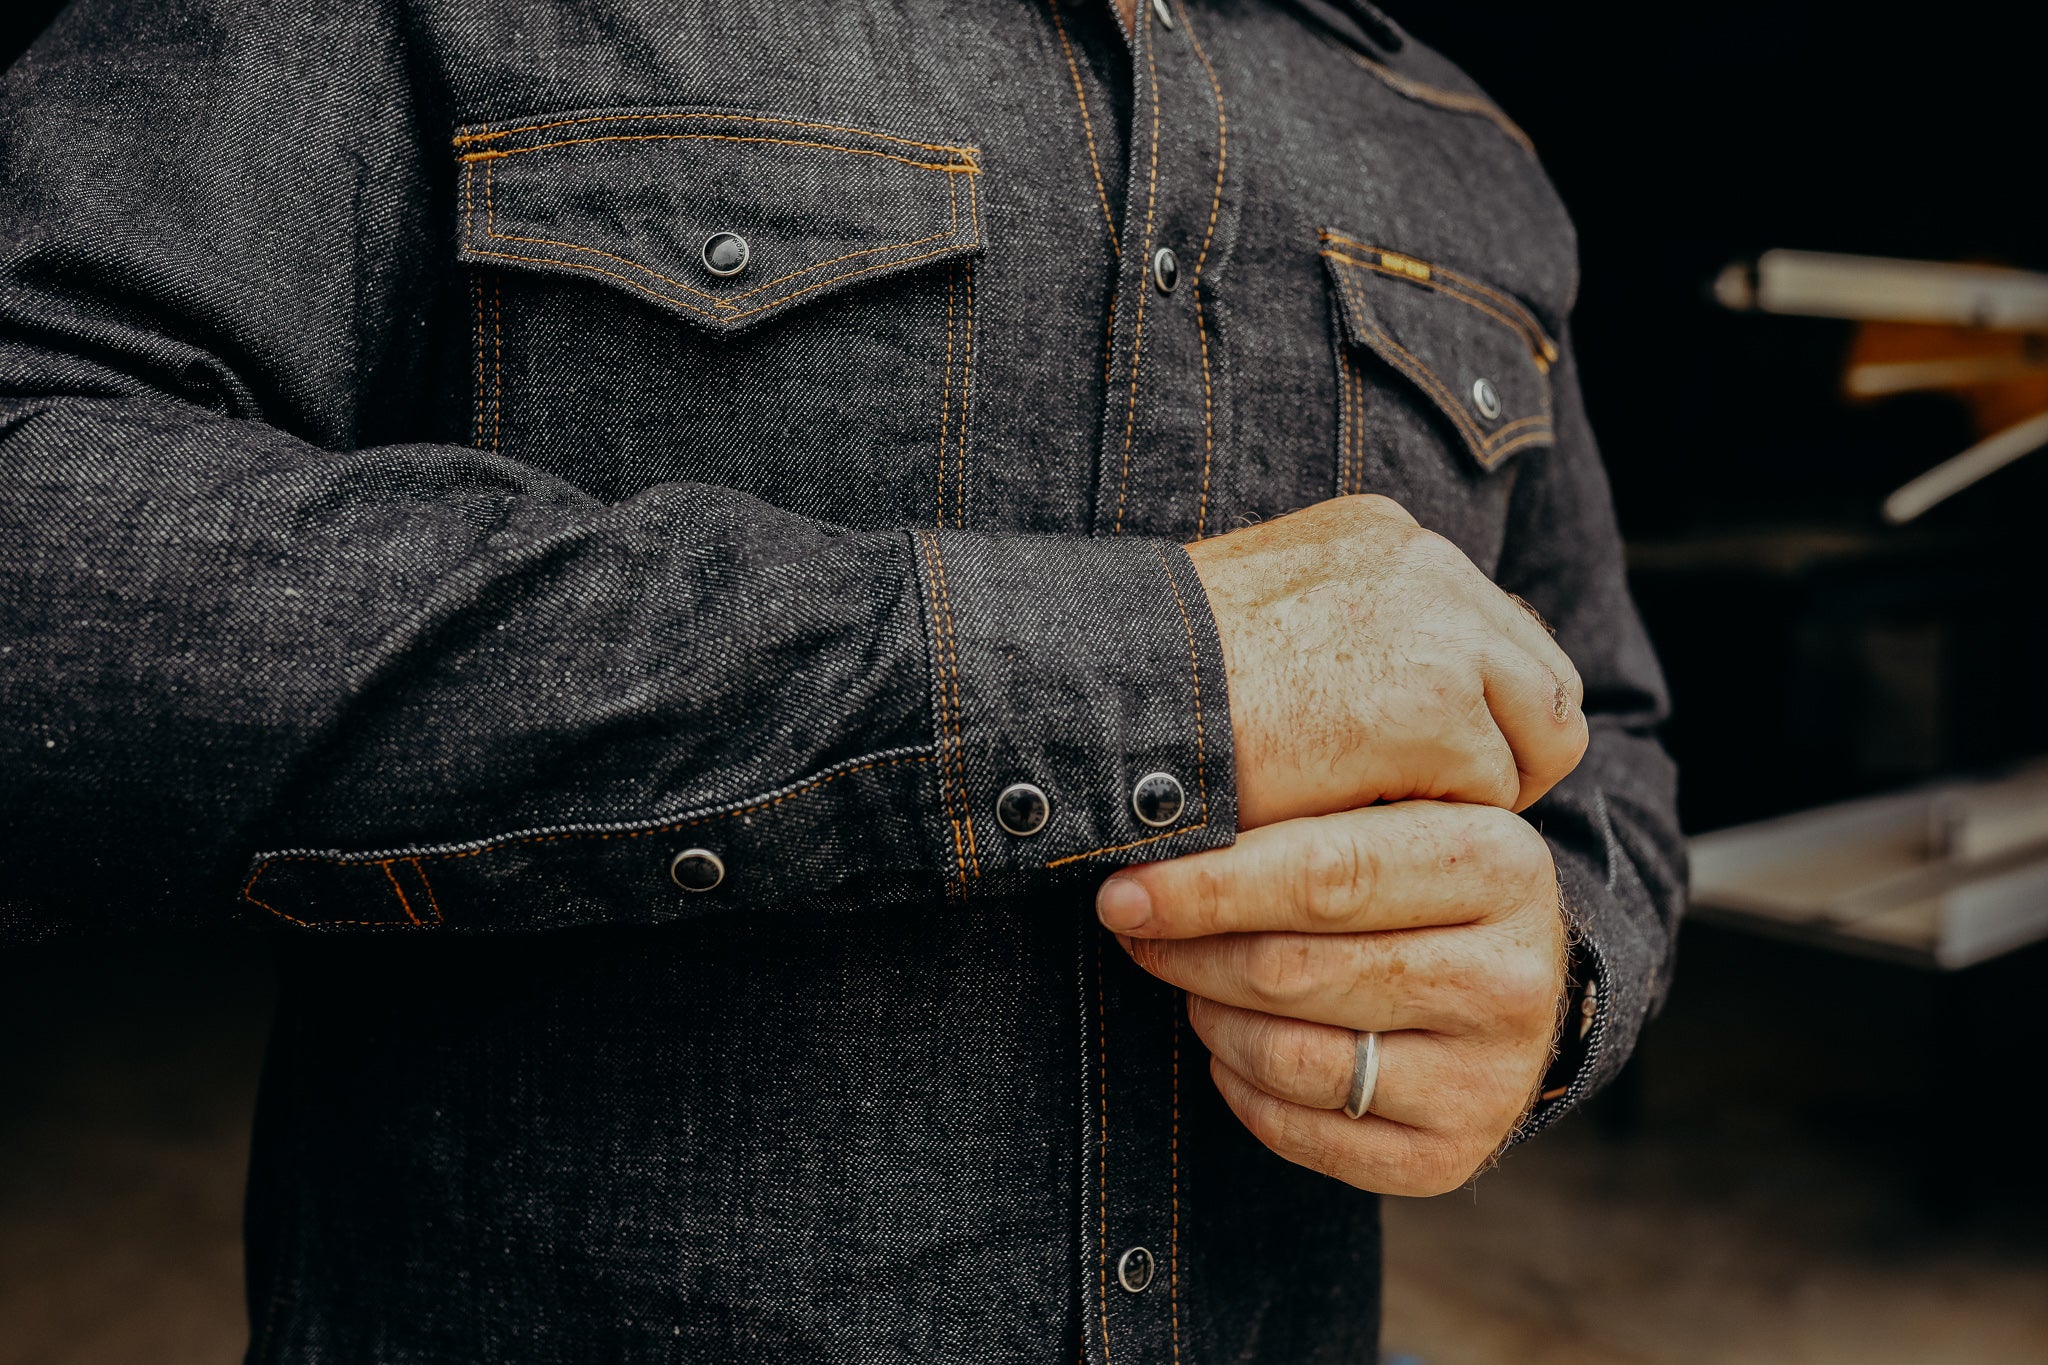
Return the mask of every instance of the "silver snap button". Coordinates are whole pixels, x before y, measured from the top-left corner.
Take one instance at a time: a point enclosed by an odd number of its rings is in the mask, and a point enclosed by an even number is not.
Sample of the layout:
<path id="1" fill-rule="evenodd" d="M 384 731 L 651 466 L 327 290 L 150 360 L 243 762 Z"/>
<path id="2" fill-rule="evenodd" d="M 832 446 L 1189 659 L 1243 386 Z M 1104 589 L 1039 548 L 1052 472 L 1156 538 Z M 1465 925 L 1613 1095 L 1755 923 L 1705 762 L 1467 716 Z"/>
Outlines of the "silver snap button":
<path id="1" fill-rule="evenodd" d="M 1163 246 L 1154 251 L 1151 267 L 1155 285 L 1162 294 L 1169 294 L 1174 291 L 1178 280 L 1178 258 L 1171 249 Z"/>
<path id="2" fill-rule="evenodd" d="M 1151 7 L 1163 27 L 1169 30 L 1174 29 L 1175 25 L 1167 0 L 1152 0 Z"/>
<path id="3" fill-rule="evenodd" d="M 736 275 L 745 269 L 750 258 L 750 246 L 746 239 L 733 232 L 721 232 L 711 235 L 704 243 L 701 254 L 704 267 L 711 274 L 722 278 Z"/>
<path id="4" fill-rule="evenodd" d="M 1049 821 L 1049 801 L 1043 790 L 1033 784 L 1020 782 L 1011 785 L 1002 791 L 996 802 L 996 814 L 999 825 L 1010 834 L 1021 837 L 1028 837 L 1041 831 Z"/>
<path id="5" fill-rule="evenodd" d="M 1171 774 L 1161 771 L 1144 775 L 1135 784 L 1132 795 L 1132 807 L 1138 819 L 1146 825 L 1155 828 L 1171 825 L 1181 816 L 1185 805 L 1185 793 L 1181 782 Z"/>
<path id="6" fill-rule="evenodd" d="M 1119 1259 L 1117 1266 L 1118 1282 L 1125 1291 L 1135 1294 L 1143 1292 L 1153 1280 L 1157 1268 L 1153 1253 L 1143 1246 L 1135 1246 L 1125 1251 Z"/>
<path id="7" fill-rule="evenodd" d="M 725 867 L 720 857 L 712 851 L 701 848 L 691 848 L 678 853 L 672 861 L 669 869 L 672 880 L 681 888 L 692 893 L 708 892 L 720 885 L 725 877 Z"/>
<path id="8" fill-rule="evenodd" d="M 1497 419 L 1502 413 L 1502 403 L 1495 387 L 1487 378 L 1481 377 L 1473 382 L 1471 393 L 1474 404 L 1481 416 L 1489 420 Z"/>

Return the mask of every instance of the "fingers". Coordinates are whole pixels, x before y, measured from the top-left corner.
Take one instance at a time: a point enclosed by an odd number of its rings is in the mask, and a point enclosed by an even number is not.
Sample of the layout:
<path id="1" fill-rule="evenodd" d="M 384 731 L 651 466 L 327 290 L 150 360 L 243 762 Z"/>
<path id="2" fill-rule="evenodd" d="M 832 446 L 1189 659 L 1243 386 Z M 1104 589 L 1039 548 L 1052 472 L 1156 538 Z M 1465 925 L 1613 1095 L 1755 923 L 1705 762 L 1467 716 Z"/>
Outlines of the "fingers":
<path id="1" fill-rule="evenodd" d="M 1576 768 L 1588 746 L 1591 734 L 1582 707 L 1583 686 L 1575 670 L 1563 674 L 1522 652 L 1504 651 L 1487 664 L 1484 695 L 1493 720 L 1513 757 L 1517 781 L 1510 809 L 1525 810 Z"/>
<path id="2" fill-rule="evenodd" d="M 1372 1112 L 1355 1121 L 1336 1111 L 1297 1105 L 1263 1091 L 1221 1061 L 1212 1058 L 1211 1073 L 1227 1105 L 1261 1143 L 1288 1160 L 1376 1193 L 1419 1197 L 1444 1193 L 1463 1185 L 1491 1155 L 1498 1143 L 1482 1146 L 1476 1136 L 1466 1138 L 1400 1124 Z"/>
<path id="3" fill-rule="evenodd" d="M 1461 1035 L 1487 1030 L 1507 1002 L 1493 995 L 1496 989 L 1520 989 L 1520 983 L 1494 982 L 1493 959 L 1504 954 L 1490 926 L 1467 925 L 1448 928 L 1347 935 L 1239 934 L 1179 940 L 1121 938 L 1137 965 L 1162 980 L 1210 1000 L 1261 1013 L 1356 1030 L 1387 1031 L 1421 1029 Z"/>
<path id="4" fill-rule="evenodd" d="M 1530 896 L 1554 896 L 1555 872 L 1547 845 L 1526 820 L 1495 807 L 1414 801 L 1283 822 L 1244 833 L 1234 846 L 1118 872 L 1098 892 L 1098 912 L 1111 930 L 1149 938 L 1178 938 L 1277 930 L 1311 933 L 1358 933 L 1474 922 Z"/>
<path id="5" fill-rule="evenodd" d="M 1590 740 L 1583 708 L 1584 685 L 1576 669 L 1526 602 L 1495 590 L 1488 607 L 1507 644 L 1488 659 L 1485 672 L 1485 697 L 1492 716 L 1514 757 L 1520 784 L 1512 809 L 1525 810 L 1578 765 Z"/>
<path id="6" fill-rule="evenodd" d="M 1520 1118 L 1547 1057 L 1547 1049 L 1486 1046 L 1414 1031 L 1382 1032 L 1380 1067 L 1369 1112 L 1396 1123 L 1435 1131 L 1476 1132 L 1494 1142 Z M 1341 1110 L 1349 1096 L 1360 1034 L 1354 1030 L 1261 1014 L 1190 996 L 1188 1003 L 1189 1022 L 1217 1060 L 1260 1090 L 1279 1099 L 1313 1109 Z"/>

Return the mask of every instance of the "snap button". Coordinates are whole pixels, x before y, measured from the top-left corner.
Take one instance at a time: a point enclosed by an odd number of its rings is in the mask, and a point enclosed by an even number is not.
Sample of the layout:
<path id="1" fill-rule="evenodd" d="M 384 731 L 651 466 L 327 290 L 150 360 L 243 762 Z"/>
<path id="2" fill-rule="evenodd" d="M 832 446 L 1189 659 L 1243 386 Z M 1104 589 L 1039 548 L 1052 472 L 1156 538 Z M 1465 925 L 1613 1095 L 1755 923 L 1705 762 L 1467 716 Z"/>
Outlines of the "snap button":
<path id="1" fill-rule="evenodd" d="M 705 269 L 714 276 L 727 277 L 736 275 L 745 269 L 750 257 L 750 246 L 746 239 L 731 231 L 712 234 L 704 243 L 701 254 Z"/>
<path id="2" fill-rule="evenodd" d="M 670 876 L 679 887 L 689 892 L 698 893 L 711 891 L 721 884 L 725 875 L 725 866 L 717 853 L 701 848 L 691 848 L 678 853 L 670 863 Z"/>
<path id="3" fill-rule="evenodd" d="M 1169 294 L 1174 291 L 1178 280 L 1178 264 L 1176 255 L 1170 248 L 1162 246 L 1156 250 L 1152 258 L 1151 267 L 1155 285 L 1162 294 Z"/>
<path id="4" fill-rule="evenodd" d="M 1155 1257 L 1145 1246 L 1135 1246 L 1125 1251 L 1119 1259 L 1117 1267 L 1117 1277 L 1122 1288 L 1134 1294 L 1143 1292 L 1153 1280 L 1156 1268 Z"/>
<path id="5" fill-rule="evenodd" d="M 1501 400 L 1493 384 L 1487 378 L 1481 377 L 1473 382 L 1471 393 L 1474 404 L 1481 416 L 1489 420 L 1497 419 L 1502 413 Z"/>
<path id="6" fill-rule="evenodd" d="M 1171 774 L 1161 771 L 1144 775 L 1135 784 L 1132 795 L 1133 810 L 1139 820 L 1148 826 L 1161 827 L 1173 824 L 1180 816 L 1185 806 L 1185 793 L 1181 782 Z"/>
<path id="7" fill-rule="evenodd" d="M 1151 7 L 1163 27 L 1169 30 L 1174 29 L 1175 24 L 1168 5 L 1167 0 L 1152 0 Z"/>
<path id="8" fill-rule="evenodd" d="M 996 814 L 999 825 L 1012 835 L 1023 837 L 1034 835 L 1042 830 L 1049 820 L 1049 799 L 1037 785 L 1019 782 L 1011 785 L 1002 791 L 996 802 Z"/>

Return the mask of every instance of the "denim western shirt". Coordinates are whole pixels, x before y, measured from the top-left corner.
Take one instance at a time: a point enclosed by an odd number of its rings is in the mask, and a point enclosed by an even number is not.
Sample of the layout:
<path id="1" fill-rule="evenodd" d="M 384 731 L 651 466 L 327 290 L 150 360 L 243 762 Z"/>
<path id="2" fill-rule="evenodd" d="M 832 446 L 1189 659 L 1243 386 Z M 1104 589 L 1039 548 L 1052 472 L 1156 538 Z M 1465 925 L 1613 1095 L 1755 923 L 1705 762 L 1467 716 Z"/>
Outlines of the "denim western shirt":
<path id="1" fill-rule="evenodd" d="M 17 939 L 93 923 L 261 922 L 280 931 L 284 987 L 262 1090 L 247 1215 L 255 1362 L 576 1361 L 1338 1362 L 1373 1358 L 1379 1243 L 1373 1199 L 1263 1151 L 1222 1107 L 1174 992 L 1134 969 L 1092 919 L 1091 889 L 1112 867 L 1228 845 L 1236 827 L 1229 698 L 1214 622 L 1181 544 L 1352 491 L 1387 493 L 1544 613 L 1583 672 L 1593 741 L 1582 767 L 1529 814 L 1554 846 L 1588 1003 L 1536 1130 L 1617 1069 L 1662 988 L 1682 875 L 1658 671 L 1625 591 L 1619 542 L 1566 336 L 1576 271 L 1573 232 L 1524 135 L 1456 70 L 1361 4 L 1146 0 L 1128 34 L 1108 0 L 585 0 L 77 0 L 7 75 L 0 131 L 0 924 Z M 997 797 L 1020 781 L 1047 795 L 1042 831 L 1005 830 Z M 1133 785 L 1158 772 L 1183 799 L 1139 819 Z"/>

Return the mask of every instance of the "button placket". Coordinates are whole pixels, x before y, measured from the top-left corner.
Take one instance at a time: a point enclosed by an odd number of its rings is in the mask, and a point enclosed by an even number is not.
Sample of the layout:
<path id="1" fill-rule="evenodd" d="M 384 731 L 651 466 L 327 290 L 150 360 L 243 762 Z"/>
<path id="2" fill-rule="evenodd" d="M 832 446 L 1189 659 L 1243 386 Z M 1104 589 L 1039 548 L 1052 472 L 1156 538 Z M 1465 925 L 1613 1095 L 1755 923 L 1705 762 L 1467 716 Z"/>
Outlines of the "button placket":
<path id="1" fill-rule="evenodd" d="M 1192 538 L 1200 521 L 1205 471 L 1214 454 L 1211 434 L 1214 337 L 1202 332 L 1196 261 L 1203 257 L 1221 209 L 1220 116 L 1188 12 L 1171 0 L 1140 6 L 1131 49 L 1134 84 L 1113 340 L 1095 507 L 1098 534 Z M 1186 1355 L 1187 1316 L 1180 1276 L 1182 1186 L 1178 992 L 1141 970 L 1090 915 L 1085 924 L 1099 951 L 1087 957 L 1085 1058 L 1092 1083 L 1082 1149 L 1082 1237 L 1097 1264 L 1085 1268 L 1083 1288 L 1087 1358 L 1098 1365 L 1165 1364 Z M 1156 857 L 1172 856 L 1177 829 L 1203 818 L 1194 794 L 1193 674 L 1187 678 L 1187 748 L 1127 769 L 1122 779 L 1123 819 L 1134 840 L 1156 839 Z"/>

